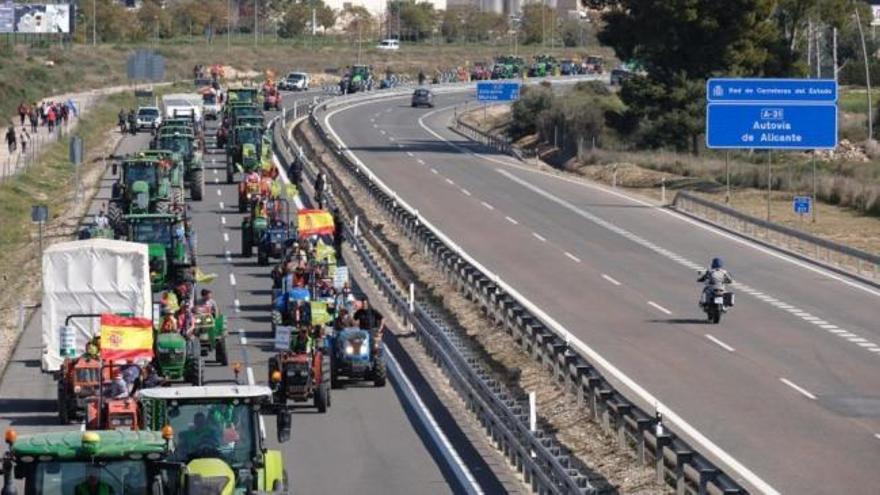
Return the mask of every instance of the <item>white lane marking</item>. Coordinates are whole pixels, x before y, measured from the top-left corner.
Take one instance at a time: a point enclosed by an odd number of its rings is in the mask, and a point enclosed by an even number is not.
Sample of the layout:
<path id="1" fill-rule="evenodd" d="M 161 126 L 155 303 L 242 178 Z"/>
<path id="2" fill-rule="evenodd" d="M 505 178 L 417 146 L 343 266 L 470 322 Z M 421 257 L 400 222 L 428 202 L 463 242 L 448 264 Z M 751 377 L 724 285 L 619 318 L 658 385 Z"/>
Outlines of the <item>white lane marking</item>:
<path id="1" fill-rule="evenodd" d="M 247 338 L 245 334 L 245 330 L 243 328 L 239 328 L 238 331 L 240 338 L 241 345 L 247 345 Z"/>
<path id="2" fill-rule="evenodd" d="M 235 286 L 236 284 L 236 279 L 234 274 L 230 272 L 229 277 L 229 281 L 230 285 Z"/>
<path id="3" fill-rule="evenodd" d="M 874 436 L 878 439 L 880 439 L 880 433 L 876 434 Z"/>
<path id="4" fill-rule="evenodd" d="M 509 216 L 506 216 L 505 219 L 509 222 L 515 225 L 518 225 L 519 222 Z"/>
<path id="5" fill-rule="evenodd" d="M 481 201 L 481 204 L 486 208 L 490 210 L 494 210 L 494 206 L 484 201 Z"/>
<path id="6" fill-rule="evenodd" d="M 508 284 L 496 276 L 499 284 L 509 293 L 518 299 L 540 319 L 568 342 L 583 353 L 600 369 L 611 375 L 636 396 L 644 404 L 649 404 L 694 441 L 710 452 L 724 465 L 751 484 L 756 490 L 769 495 L 779 495 L 779 492 L 730 454 L 703 434 L 683 418 L 610 362 L 594 349 L 573 335 L 569 330 Z M 344 147 L 344 143 L 329 121 L 335 115 L 341 111 L 372 103 L 372 101 L 366 101 L 333 110 L 324 116 L 323 123 L 336 143 L 343 147 L 344 151 L 357 165 L 364 172 L 389 194 L 393 194 L 392 190 L 385 184 L 350 150 Z M 423 219 L 425 225 L 436 235 L 477 268 L 491 277 L 493 273 L 451 241 L 447 236 L 428 221 Z M 455 145 L 427 127 L 423 121 L 425 117 L 437 112 L 451 108 L 451 106 L 426 113 L 419 119 L 419 123 L 426 131 L 455 148 L 466 153 L 471 153 Z M 416 211 L 404 201 L 400 202 L 411 212 Z M 471 90 L 472 86 L 465 90 Z"/>
<path id="7" fill-rule="evenodd" d="M 227 262 L 231 262 L 231 252 L 228 250 L 226 250 L 224 254 L 225 258 L 225 259 Z"/>
<path id="8" fill-rule="evenodd" d="M 240 300 L 236 298 L 233 302 L 234 306 L 234 311 L 235 313 L 239 313 L 241 311 L 240 308 Z"/>
<path id="9" fill-rule="evenodd" d="M 820 324 L 819 326 L 824 329 L 829 330 L 838 329 L 839 327 L 835 325 L 831 324 Z"/>
<path id="10" fill-rule="evenodd" d="M 601 191 L 636 204 L 649 207 L 653 210 L 667 215 L 701 229 L 715 234 L 768 255 L 805 269 L 809 270 L 844 284 L 880 298 L 880 291 L 838 275 L 822 268 L 794 258 L 735 235 L 727 233 L 715 227 L 689 217 L 675 211 L 628 195 L 610 188 L 583 180 L 550 173 L 544 171 L 473 152 L 458 145 L 441 136 L 424 123 L 424 119 L 435 113 L 453 108 L 455 106 L 449 106 L 426 113 L 418 119 L 419 124 L 424 130 L 449 146 L 463 153 L 522 171 L 541 175 L 595 190 Z M 753 481 L 766 485 L 768 489 L 773 489 L 762 480 L 757 479 Z M 327 125 L 330 115 L 324 118 Z M 755 476 L 750 471 L 748 475 Z M 334 131 L 334 137 L 338 138 Z"/>
<path id="11" fill-rule="evenodd" d="M 255 383 L 254 375 L 252 367 L 248 366 L 246 369 L 246 373 L 248 381 L 248 385 L 254 385 Z"/>
<path id="12" fill-rule="evenodd" d="M 471 196 L 471 193 L 466 189 L 462 188 L 461 191 L 461 192 L 467 196 Z"/>
<path id="13" fill-rule="evenodd" d="M 386 135 L 386 131 L 384 130 L 380 130 L 380 132 L 382 135 Z"/>
<path id="14" fill-rule="evenodd" d="M 577 257 L 570 253 L 566 251 L 564 254 L 569 258 L 577 263 L 581 263 L 581 260 Z"/>
<path id="15" fill-rule="evenodd" d="M 429 431 L 433 431 L 434 435 L 452 460 L 464 476 L 470 486 L 465 487 L 467 492 L 477 495 L 483 495 L 484 493 L 481 487 L 472 474 L 466 463 L 462 459 L 439 425 L 431 412 L 424 403 L 413 385 L 400 367 L 395 357 L 391 351 L 386 348 L 385 353 L 387 360 L 390 362 L 393 374 L 399 377 L 402 384 L 409 391 L 409 395 L 414 399 L 415 405 L 421 413 L 420 416 L 424 419 L 424 423 L 431 428 Z"/>
<path id="16" fill-rule="evenodd" d="M 216 169 L 212 169 L 214 175 L 218 175 L 218 169 L 214 168 Z M 214 162 L 213 158 L 212 160 L 212 164 Z"/>
<path id="17" fill-rule="evenodd" d="M 811 393 L 805 389 L 801 387 L 789 380 L 785 378 L 780 378 L 780 381 L 801 394 L 806 397 L 812 400 L 816 400 L 816 396 Z"/>
<path id="18" fill-rule="evenodd" d="M 226 225 L 226 218 L 225 216 L 221 216 L 220 220 L 222 225 Z"/>
<path id="19" fill-rule="evenodd" d="M 534 185 L 502 169 L 496 169 L 500 174 L 545 198 L 604 228 L 620 235 L 661 255 L 689 268 L 700 268 L 700 266 L 682 257 L 608 221 L 578 207 L 564 199 L 558 197 L 549 192 Z M 740 290 L 772 305 L 780 301 L 741 282 L 737 282 L 732 286 Z M 796 307 L 788 305 L 785 311 L 807 322 L 818 322 L 827 323 L 826 321 Z M 851 333 L 839 334 L 845 337 L 853 337 L 857 335 Z"/>
<path id="20" fill-rule="evenodd" d="M 392 136 L 390 136 L 388 137 L 389 141 L 394 142 L 395 140 L 396 139 Z"/>
<path id="21" fill-rule="evenodd" d="M 535 232 L 532 232 L 532 236 L 542 242 L 546 242 L 546 238 Z"/>
<path id="22" fill-rule="evenodd" d="M 455 184 L 451 179 L 447 178 L 445 180 L 448 184 L 453 185 Z"/>
<path id="23" fill-rule="evenodd" d="M 602 278 L 603 278 L 614 285 L 618 286 L 622 285 L 620 282 L 613 278 L 605 274 L 602 274 Z"/>
<path id="24" fill-rule="evenodd" d="M 229 242 L 229 238 L 228 233 L 224 232 L 223 234 L 223 238 L 224 242 Z"/>
<path id="25" fill-rule="evenodd" d="M 672 312 L 656 303 L 652 301 L 648 301 L 648 304 L 653 307 L 668 315 L 672 315 Z"/>
<path id="26" fill-rule="evenodd" d="M 417 163 L 419 163 L 421 165 L 425 165 L 425 164 L 424 160 L 420 159 L 417 159 Z"/>
<path id="27" fill-rule="evenodd" d="M 219 203 L 219 207 L 222 211 L 225 207 L 224 202 L 222 201 L 220 201 Z"/>
<path id="28" fill-rule="evenodd" d="M 219 184 L 219 178 L 217 177 L 214 178 L 214 183 L 217 184 Z M 219 194 L 219 191 L 218 192 Z"/>
<path id="29" fill-rule="evenodd" d="M 439 174 L 439 172 L 434 168 L 432 168 L 430 169 L 433 174 Z"/>
<path id="30" fill-rule="evenodd" d="M 217 189 L 216 191 L 218 196 L 221 196 L 222 195 L 222 191 L 221 189 Z"/>
<path id="31" fill-rule="evenodd" d="M 724 349 L 729 352 L 734 352 L 735 350 L 734 348 L 725 343 L 713 336 L 709 334 L 706 334 L 705 337 L 716 344 Z"/>
<path id="32" fill-rule="evenodd" d="M 406 154 L 410 157 L 414 157 L 414 156 L 412 152 L 406 152 Z"/>

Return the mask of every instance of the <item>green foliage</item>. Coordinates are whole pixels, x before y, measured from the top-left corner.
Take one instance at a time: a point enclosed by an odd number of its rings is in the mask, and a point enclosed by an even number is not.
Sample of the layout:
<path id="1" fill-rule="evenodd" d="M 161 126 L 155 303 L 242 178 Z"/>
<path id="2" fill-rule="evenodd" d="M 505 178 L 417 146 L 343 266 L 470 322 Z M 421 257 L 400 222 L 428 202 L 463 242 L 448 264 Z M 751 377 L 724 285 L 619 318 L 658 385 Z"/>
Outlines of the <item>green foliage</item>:
<path id="1" fill-rule="evenodd" d="M 477 7 L 470 5 L 463 5 L 459 6 L 452 6 L 443 12 L 440 30 L 447 42 L 462 41 L 485 41 L 503 34 L 508 30 L 508 23 L 503 14 L 480 11 Z"/>
<path id="2" fill-rule="evenodd" d="M 549 35 L 552 29 L 551 23 L 556 21 L 557 17 L 556 10 L 544 4 L 535 2 L 523 5 L 519 33 L 521 42 L 525 44 L 539 44 L 544 41 L 545 35 Z"/>
<path id="3" fill-rule="evenodd" d="M 284 38 L 292 38 L 303 34 L 312 22 L 312 9 L 315 9 L 315 16 L 316 26 L 325 28 L 332 27 L 335 23 L 335 12 L 321 0 L 315 1 L 304 1 L 290 2 L 283 14 L 282 20 L 278 28 L 278 35 Z"/>
<path id="4" fill-rule="evenodd" d="M 436 15 L 433 4 L 426 2 L 417 2 L 414 0 L 397 0 L 389 3 L 388 10 L 391 21 L 391 30 L 396 33 L 398 39 L 413 41 L 420 41 L 430 37 L 434 28 Z M 399 17 L 399 26 L 396 22 Z"/>
<path id="5" fill-rule="evenodd" d="M 542 86 L 524 86 L 519 99 L 512 106 L 512 122 L 508 132 L 514 137 L 518 137 L 536 132 L 536 124 L 539 114 L 551 108 L 554 97 L 552 90 L 550 88 Z"/>

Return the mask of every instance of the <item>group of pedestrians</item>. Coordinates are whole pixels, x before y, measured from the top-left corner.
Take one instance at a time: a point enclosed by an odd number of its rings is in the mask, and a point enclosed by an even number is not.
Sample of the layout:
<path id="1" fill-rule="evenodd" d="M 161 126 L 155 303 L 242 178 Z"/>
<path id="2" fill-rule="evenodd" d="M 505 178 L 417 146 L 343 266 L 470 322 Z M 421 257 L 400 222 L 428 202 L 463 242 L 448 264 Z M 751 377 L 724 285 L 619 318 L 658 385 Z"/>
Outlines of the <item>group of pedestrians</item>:
<path id="1" fill-rule="evenodd" d="M 28 145 L 32 138 L 38 131 L 39 127 L 46 127 L 49 133 L 54 132 L 58 126 L 66 126 L 72 116 L 76 116 L 78 111 L 72 100 L 65 102 L 58 102 L 50 101 L 37 104 L 36 102 L 30 103 L 23 101 L 18 106 L 18 113 L 20 130 L 17 134 L 14 123 L 8 127 L 5 136 L 8 152 L 12 154 L 19 150 L 24 155 L 27 151 Z"/>

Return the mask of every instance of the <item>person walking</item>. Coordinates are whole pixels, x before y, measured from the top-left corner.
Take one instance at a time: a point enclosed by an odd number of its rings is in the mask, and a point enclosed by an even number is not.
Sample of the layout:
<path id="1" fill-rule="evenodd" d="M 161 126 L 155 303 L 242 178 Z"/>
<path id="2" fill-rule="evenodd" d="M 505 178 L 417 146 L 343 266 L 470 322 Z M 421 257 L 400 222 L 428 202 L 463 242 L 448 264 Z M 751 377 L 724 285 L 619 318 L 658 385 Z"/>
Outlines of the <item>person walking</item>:
<path id="1" fill-rule="evenodd" d="M 317 205 L 318 209 L 323 209 L 323 202 L 326 184 L 324 174 L 323 172 L 319 172 L 315 180 L 314 185 L 314 190 L 315 198 Z"/>
<path id="2" fill-rule="evenodd" d="M 10 125 L 7 131 L 6 135 L 6 139 L 8 147 L 9 154 L 13 154 L 16 149 L 16 135 L 14 125 Z"/>
<path id="3" fill-rule="evenodd" d="M 28 113 L 28 107 L 27 102 L 23 101 L 19 103 L 18 110 L 18 111 L 20 119 L 20 127 L 24 127 L 25 122 L 25 118 Z"/>
<path id="4" fill-rule="evenodd" d="M 22 155 L 27 153 L 27 146 L 30 139 L 30 136 L 24 127 L 21 129 L 19 141 Z"/>
<path id="5" fill-rule="evenodd" d="M 46 113 L 46 119 L 49 133 L 51 134 L 54 130 L 57 117 L 57 115 L 55 111 L 54 106 L 50 105 Z"/>
<path id="6" fill-rule="evenodd" d="M 39 119 L 38 108 L 35 103 L 30 107 L 29 118 L 31 129 L 31 133 L 36 134 L 38 130 Z"/>

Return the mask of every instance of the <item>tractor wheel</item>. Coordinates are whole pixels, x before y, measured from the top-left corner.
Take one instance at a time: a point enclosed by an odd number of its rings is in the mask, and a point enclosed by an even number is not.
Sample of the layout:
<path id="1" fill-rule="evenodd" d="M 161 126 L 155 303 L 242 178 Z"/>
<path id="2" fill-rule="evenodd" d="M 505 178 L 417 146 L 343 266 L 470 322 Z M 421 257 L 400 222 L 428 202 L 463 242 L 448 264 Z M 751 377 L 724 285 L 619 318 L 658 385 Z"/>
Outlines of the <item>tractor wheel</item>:
<path id="1" fill-rule="evenodd" d="M 333 359 L 331 359 L 330 370 L 330 380 L 331 388 L 339 389 L 342 385 L 339 379 L 337 370 L 335 364 L 333 363 Z"/>
<path id="2" fill-rule="evenodd" d="M 57 387 L 58 391 L 58 400 L 59 420 L 60 424 L 65 425 L 69 424 L 70 416 L 68 407 L 67 402 L 65 399 L 65 390 L 66 388 L 63 380 L 60 380 Z"/>
<path id="3" fill-rule="evenodd" d="M 183 187 L 173 187 L 172 190 L 172 202 L 177 205 L 183 205 L 185 202 L 185 191 Z"/>
<path id="4" fill-rule="evenodd" d="M 314 400 L 314 405 L 320 413 L 325 413 L 327 409 L 329 398 L 330 387 L 325 383 L 320 384 L 315 391 Z"/>
<path id="5" fill-rule="evenodd" d="M 225 338 L 218 338 L 215 343 L 215 361 L 224 366 L 228 366 L 228 358 L 226 342 Z"/>
<path id="6" fill-rule="evenodd" d="M 155 204 L 155 212 L 164 214 L 170 211 L 171 202 L 167 200 L 157 200 Z"/>
<path id="7" fill-rule="evenodd" d="M 379 387 L 384 387 L 386 384 L 386 380 L 387 376 L 385 362 L 380 356 L 377 360 L 375 369 L 373 371 L 373 378 L 374 386 Z"/>
<path id="8" fill-rule="evenodd" d="M 226 168 L 226 180 L 227 184 L 233 184 L 235 179 L 235 175 L 233 166 L 229 163 L 227 163 Z M 226 160 L 229 160 L 228 156 Z"/>
<path id="9" fill-rule="evenodd" d="M 204 189 L 205 185 L 204 174 L 204 169 L 197 169 L 192 172 L 190 189 L 191 191 L 191 197 L 193 201 L 202 201 Z"/>
<path id="10" fill-rule="evenodd" d="M 113 230 L 118 233 L 123 227 L 123 222 L 124 210 L 121 203 L 117 200 L 109 201 L 107 212 L 107 217 L 110 225 Z"/>

